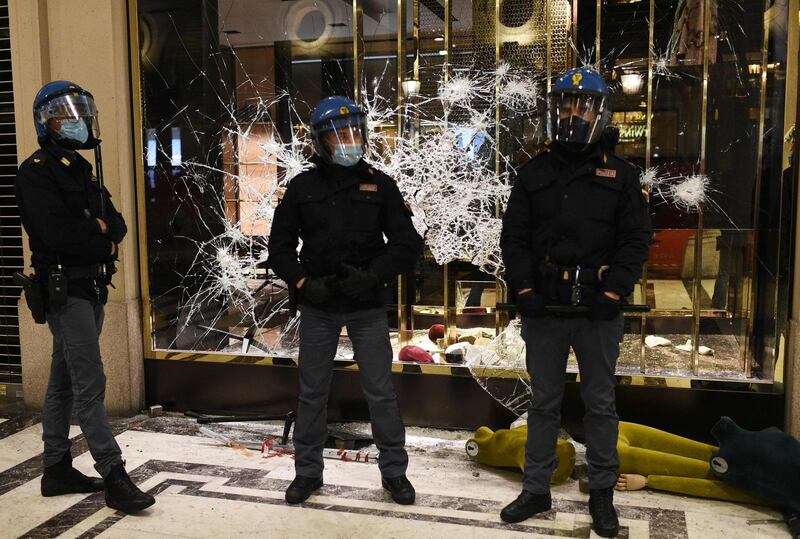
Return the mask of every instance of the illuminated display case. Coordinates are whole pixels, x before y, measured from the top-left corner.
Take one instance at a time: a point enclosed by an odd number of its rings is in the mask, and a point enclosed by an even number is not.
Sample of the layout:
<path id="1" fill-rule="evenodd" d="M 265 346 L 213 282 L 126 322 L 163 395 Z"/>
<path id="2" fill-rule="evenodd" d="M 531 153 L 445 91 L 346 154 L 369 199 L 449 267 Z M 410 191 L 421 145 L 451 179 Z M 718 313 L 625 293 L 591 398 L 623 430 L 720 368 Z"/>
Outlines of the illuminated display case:
<path id="1" fill-rule="evenodd" d="M 470 140 L 472 156 L 488 171 L 513 183 L 513 174 L 545 141 L 543 98 L 555 75 L 582 63 L 600 66 L 612 89 L 618 153 L 658 180 L 649 185 L 655 235 L 645 273 L 629 301 L 650 305 L 651 312 L 628 316 L 618 369 L 619 376 L 770 384 L 781 379 L 785 344 L 795 192 L 784 170 L 783 132 L 786 11 L 767 0 L 681 2 L 677 0 L 439 0 L 353 1 L 327 0 L 132 0 L 132 46 L 139 51 L 141 150 L 141 234 L 146 355 L 149 359 L 291 365 L 297 361 L 297 318 L 289 311 L 286 285 L 269 273 L 264 264 L 271 216 L 286 183 L 309 155 L 305 122 L 314 103 L 331 94 L 349 95 L 378 111 L 370 128 L 376 153 L 390 156 L 401 138 L 412 147 L 447 129 Z M 397 371 L 486 376 L 481 356 L 444 355 L 456 341 L 497 352 L 516 329 L 503 308 L 508 296 L 503 280 L 461 255 L 441 264 L 430 246 L 414 272 L 397 278 L 389 306 L 394 353 L 410 343 L 431 352 L 432 364 L 397 364 Z M 471 105 L 489 123 L 484 140 L 464 131 L 474 119 L 444 114 L 440 88 L 456 77 L 478 77 L 507 69 L 537 83 L 538 108 L 523 114 L 502 100 L 502 82 Z M 709 180 L 706 200 L 695 209 L 669 203 L 671 188 L 694 176 Z M 525 378 L 518 354 L 502 364 L 498 376 Z M 352 366 L 352 351 L 344 331 L 336 358 L 344 368 Z M 486 219 L 502 216 L 500 199 Z M 578 372 L 573 359 L 567 370 Z"/>

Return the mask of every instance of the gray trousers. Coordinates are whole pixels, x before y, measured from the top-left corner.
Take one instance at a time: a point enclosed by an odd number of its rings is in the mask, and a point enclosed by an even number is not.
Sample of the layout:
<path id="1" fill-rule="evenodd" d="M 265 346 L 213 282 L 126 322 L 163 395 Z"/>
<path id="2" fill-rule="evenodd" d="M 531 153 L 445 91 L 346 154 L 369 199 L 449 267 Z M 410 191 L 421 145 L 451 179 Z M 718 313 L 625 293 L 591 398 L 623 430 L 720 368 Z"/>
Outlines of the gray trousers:
<path id="1" fill-rule="evenodd" d="M 113 466 L 122 462 L 120 449 L 114 438 L 108 419 L 104 403 L 106 380 L 100 355 L 99 341 L 104 315 L 103 307 L 81 298 L 68 297 L 66 305 L 47 311 L 47 322 L 53 337 L 53 350 L 50 377 L 43 408 L 43 435 L 44 449 L 43 458 L 45 467 L 57 464 L 70 450 L 69 429 L 72 412 L 76 415 L 92 456 L 95 461 L 95 468 L 104 478 Z"/>
<path id="2" fill-rule="evenodd" d="M 384 308 L 363 310 L 350 313 L 330 313 L 305 305 L 301 305 L 299 367 L 300 394 L 294 436 L 296 474 L 310 477 L 321 477 L 323 470 L 322 452 L 327 436 L 327 404 L 335 357 L 342 326 L 346 327 L 354 350 L 354 359 L 358 365 L 362 389 L 369 408 L 374 440 L 380 452 L 379 467 L 383 477 L 391 478 L 406 474 L 408 458 L 405 448 L 405 430 L 400 415 L 391 378 L 392 351 L 389 338 L 387 315 Z"/>
<path id="3" fill-rule="evenodd" d="M 624 321 L 622 315 L 611 321 L 592 321 L 582 317 L 558 317 L 522 318 L 522 336 L 526 344 L 526 362 L 531 381 L 532 397 L 528 412 L 528 428 L 523 489 L 538 494 L 549 492 L 552 474 L 556 466 L 556 445 L 560 424 L 560 413 L 564 389 L 566 368 L 570 347 L 574 349 L 579 364 L 581 396 L 585 407 L 584 423 L 587 445 L 587 457 L 590 489 L 604 489 L 616 484 L 619 460 L 616 448 L 618 433 L 618 418 L 615 406 L 615 368 L 624 329 Z"/>

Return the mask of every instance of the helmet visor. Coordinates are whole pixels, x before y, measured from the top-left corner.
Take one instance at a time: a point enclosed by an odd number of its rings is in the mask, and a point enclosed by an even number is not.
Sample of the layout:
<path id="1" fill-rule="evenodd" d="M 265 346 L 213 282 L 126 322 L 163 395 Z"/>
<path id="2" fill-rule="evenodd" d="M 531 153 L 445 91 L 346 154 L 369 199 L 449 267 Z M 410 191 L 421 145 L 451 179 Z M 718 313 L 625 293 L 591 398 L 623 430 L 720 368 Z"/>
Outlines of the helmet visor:
<path id="1" fill-rule="evenodd" d="M 72 121 L 83 119 L 86 123 L 94 138 L 99 138 L 100 134 L 99 123 L 97 119 L 97 110 L 93 98 L 84 94 L 76 94 L 72 93 L 58 96 L 40 106 L 37 112 L 37 121 L 45 126 L 50 119 L 67 120 Z"/>
<path id="2" fill-rule="evenodd" d="M 353 166 L 359 162 L 364 155 L 366 147 L 366 142 L 364 139 L 364 131 L 360 125 L 348 125 L 334 129 L 330 129 L 320 133 L 321 141 L 330 156 L 330 161 L 336 164 L 344 166 Z"/>
<path id="3" fill-rule="evenodd" d="M 586 145 L 596 142 L 600 137 L 608 122 L 609 114 L 607 99 L 605 96 L 562 92 L 558 92 L 551 95 L 549 103 L 549 135 L 551 140 L 578 145 Z"/>

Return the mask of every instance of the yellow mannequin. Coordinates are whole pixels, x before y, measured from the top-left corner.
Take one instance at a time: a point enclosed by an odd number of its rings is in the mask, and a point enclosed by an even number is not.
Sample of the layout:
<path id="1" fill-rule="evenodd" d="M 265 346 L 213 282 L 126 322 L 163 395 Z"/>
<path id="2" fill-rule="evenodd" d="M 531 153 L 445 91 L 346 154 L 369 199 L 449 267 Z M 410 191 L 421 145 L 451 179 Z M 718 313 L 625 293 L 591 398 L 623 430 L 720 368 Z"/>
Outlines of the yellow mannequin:
<path id="1" fill-rule="evenodd" d="M 523 426 L 513 429 L 502 429 L 494 432 L 487 427 L 480 427 L 475 433 L 474 438 L 467 441 L 466 449 L 469 456 L 482 464 L 500 467 L 513 467 L 524 471 L 525 459 L 525 446 L 527 435 L 527 426 Z M 574 446 L 568 440 L 558 439 L 556 453 L 559 464 L 553 474 L 552 483 L 559 483 L 568 479 L 574 467 L 576 458 Z"/>
<path id="2" fill-rule="evenodd" d="M 645 487 L 670 492 L 751 504 L 769 505 L 769 503 L 715 478 L 709 463 L 712 456 L 718 449 L 717 447 L 685 438 L 649 427 L 632 423 L 620 422 L 617 447 L 620 459 L 618 490 L 638 490 Z"/>
<path id="3" fill-rule="evenodd" d="M 745 503 L 769 505 L 767 502 L 715 479 L 709 464 L 712 455 L 719 448 L 652 428 L 632 423 L 620 422 L 617 447 L 620 459 L 619 478 L 616 490 L 637 490 L 647 487 L 658 490 L 695 496 Z M 515 467 L 524 471 L 527 427 L 523 426 L 513 429 L 504 429 L 494 432 L 487 427 L 480 427 L 466 445 L 468 455 L 479 463 L 501 467 Z M 553 475 L 552 483 L 564 482 L 570 475 L 575 465 L 575 448 L 569 441 L 558 439 L 557 447 L 558 466 Z"/>

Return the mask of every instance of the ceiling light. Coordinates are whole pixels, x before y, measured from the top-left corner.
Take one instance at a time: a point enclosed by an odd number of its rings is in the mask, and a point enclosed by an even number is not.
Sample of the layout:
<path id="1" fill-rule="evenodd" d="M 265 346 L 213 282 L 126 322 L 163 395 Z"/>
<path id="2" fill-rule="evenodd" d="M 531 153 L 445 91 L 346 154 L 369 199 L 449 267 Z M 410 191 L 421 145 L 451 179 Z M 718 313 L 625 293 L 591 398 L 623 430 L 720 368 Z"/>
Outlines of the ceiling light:
<path id="1" fill-rule="evenodd" d="M 624 94 L 635 95 L 639 93 L 643 86 L 643 77 L 638 73 L 624 73 L 620 78 Z"/>

